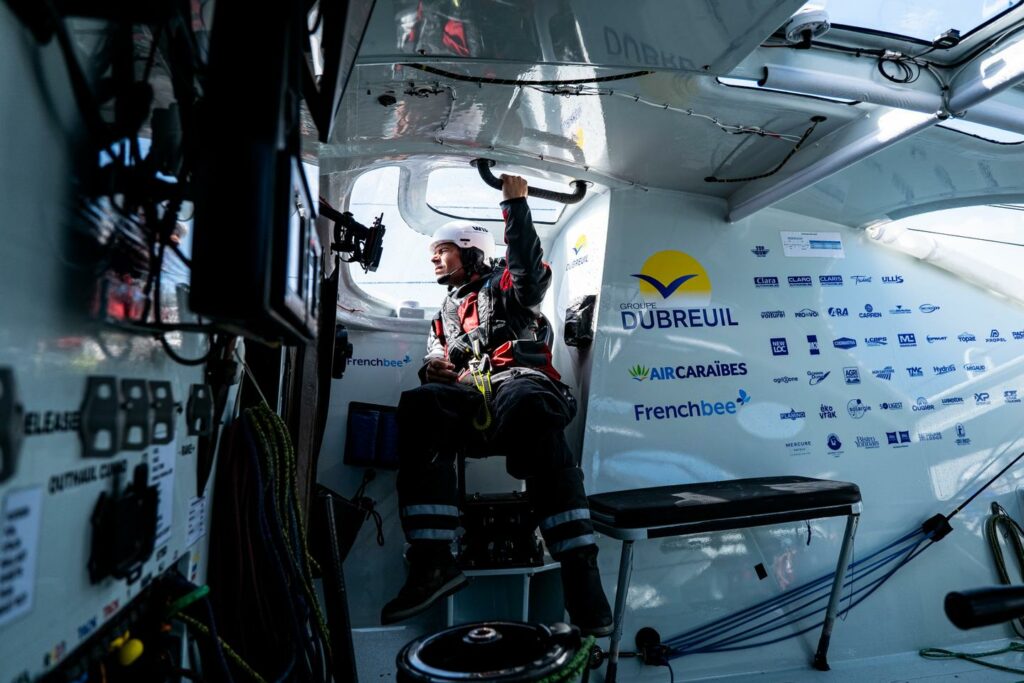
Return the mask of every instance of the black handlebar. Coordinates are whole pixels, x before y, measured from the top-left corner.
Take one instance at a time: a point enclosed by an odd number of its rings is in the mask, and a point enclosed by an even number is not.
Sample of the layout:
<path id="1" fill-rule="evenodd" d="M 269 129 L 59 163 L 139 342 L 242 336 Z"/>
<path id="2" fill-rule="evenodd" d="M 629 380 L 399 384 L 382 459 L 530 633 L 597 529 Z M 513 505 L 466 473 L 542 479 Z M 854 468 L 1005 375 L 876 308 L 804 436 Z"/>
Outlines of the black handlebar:
<path id="1" fill-rule="evenodd" d="M 587 188 L 586 180 L 574 180 L 571 184 L 574 188 L 573 194 L 552 191 L 530 186 L 528 190 L 528 196 L 557 202 L 565 204 L 574 204 L 579 202 L 585 197 Z M 497 190 L 502 190 L 502 181 L 494 176 L 490 169 L 495 165 L 495 160 L 480 158 L 470 162 L 477 170 L 482 180 L 491 187 Z"/>
<path id="2" fill-rule="evenodd" d="M 1024 586 L 1003 586 L 948 593 L 945 598 L 945 611 L 947 616 L 954 625 L 962 629 L 968 629 L 1005 622 L 1024 616 Z"/>

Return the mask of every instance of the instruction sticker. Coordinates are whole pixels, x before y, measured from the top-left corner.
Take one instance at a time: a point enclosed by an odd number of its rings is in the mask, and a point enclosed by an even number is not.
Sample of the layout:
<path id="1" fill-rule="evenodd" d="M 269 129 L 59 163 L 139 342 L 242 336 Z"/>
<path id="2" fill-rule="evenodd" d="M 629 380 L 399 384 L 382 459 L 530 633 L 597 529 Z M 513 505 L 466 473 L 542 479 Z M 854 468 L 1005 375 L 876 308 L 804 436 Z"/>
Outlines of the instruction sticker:
<path id="1" fill-rule="evenodd" d="M 800 232 L 782 231 L 780 233 L 784 255 L 790 257 L 846 258 L 840 232 Z"/>
<path id="2" fill-rule="evenodd" d="M 154 448 L 149 463 L 149 485 L 158 487 L 158 499 L 157 522 L 155 545 L 160 546 L 170 540 L 173 518 L 175 453 L 176 449 L 173 443 Z"/>
<path id="3" fill-rule="evenodd" d="M 0 627 L 29 612 L 32 607 L 34 592 L 35 570 L 38 552 L 43 491 L 42 486 L 11 492 L 4 498 L 0 512 Z"/>
<path id="4" fill-rule="evenodd" d="M 189 502 L 187 526 L 187 538 L 186 547 L 191 547 L 203 537 L 206 533 L 205 523 L 206 521 L 206 496 L 192 497 Z"/>

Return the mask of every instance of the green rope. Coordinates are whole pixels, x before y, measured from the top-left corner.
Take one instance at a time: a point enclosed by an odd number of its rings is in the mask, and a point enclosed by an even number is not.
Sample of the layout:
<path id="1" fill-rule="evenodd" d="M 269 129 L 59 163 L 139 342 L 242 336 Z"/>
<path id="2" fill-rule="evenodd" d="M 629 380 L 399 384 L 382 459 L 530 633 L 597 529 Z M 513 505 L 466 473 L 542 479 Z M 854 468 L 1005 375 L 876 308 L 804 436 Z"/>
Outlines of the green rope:
<path id="1" fill-rule="evenodd" d="M 596 640 L 594 636 L 587 636 L 582 642 L 581 646 L 574 656 L 562 669 L 539 680 L 537 683 L 567 683 L 574 680 L 581 675 L 589 662 L 592 648 Z"/>
<path id="2" fill-rule="evenodd" d="M 323 644 L 330 656 L 329 631 L 312 583 L 312 558 L 308 549 L 308 544 L 297 495 L 296 458 L 289 434 L 283 420 L 264 403 L 246 411 L 257 437 L 258 444 L 269 467 L 267 487 L 276 487 L 272 494 L 274 505 L 283 524 L 290 526 L 288 521 L 294 521 L 299 533 L 303 561 L 296 563 L 294 550 L 287 533 L 282 537 L 288 553 L 288 561 L 297 570 L 304 594 L 313 608 L 319 629 L 325 638 Z"/>
<path id="3" fill-rule="evenodd" d="M 209 594 L 210 590 L 207 585 L 202 585 L 194 590 L 171 603 L 168 607 L 166 613 L 167 616 L 173 616 L 187 608 L 191 604 L 205 597 Z"/>
<path id="4" fill-rule="evenodd" d="M 919 651 L 920 656 L 929 659 L 941 660 L 958 659 L 971 662 L 992 669 L 1015 674 L 1024 674 L 1024 669 L 1019 669 L 984 661 L 982 658 L 1000 655 L 1012 652 L 1019 653 L 1024 651 L 1024 643 L 1012 642 L 1006 647 L 1001 649 L 976 653 L 957 652 L 938 648 L 926 648 Z"/>

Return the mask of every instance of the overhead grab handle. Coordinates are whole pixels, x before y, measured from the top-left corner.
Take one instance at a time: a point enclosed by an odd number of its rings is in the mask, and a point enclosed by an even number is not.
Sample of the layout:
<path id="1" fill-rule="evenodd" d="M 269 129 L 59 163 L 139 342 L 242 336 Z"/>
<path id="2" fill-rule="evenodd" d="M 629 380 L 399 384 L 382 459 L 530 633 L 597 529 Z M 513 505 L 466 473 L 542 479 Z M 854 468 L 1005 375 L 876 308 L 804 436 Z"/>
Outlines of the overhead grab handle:
<path id="1" fill-rule="evenodd" d="M 528 196 L 567 204 L 575 204 L 581 201 L 585 196 L 587 188 L 586 180 L 574 180 L 571 184 L 575 190 L 572 194 L 552 191 L 530 186 L 528 190 Z M 495 165 L 495 160 L 480 158 L 470 162 L 478 171 L 481 178 L 487 185 L 497 190 L 502 190 L 502 181 L 494 176 L 490 169 Z"/>

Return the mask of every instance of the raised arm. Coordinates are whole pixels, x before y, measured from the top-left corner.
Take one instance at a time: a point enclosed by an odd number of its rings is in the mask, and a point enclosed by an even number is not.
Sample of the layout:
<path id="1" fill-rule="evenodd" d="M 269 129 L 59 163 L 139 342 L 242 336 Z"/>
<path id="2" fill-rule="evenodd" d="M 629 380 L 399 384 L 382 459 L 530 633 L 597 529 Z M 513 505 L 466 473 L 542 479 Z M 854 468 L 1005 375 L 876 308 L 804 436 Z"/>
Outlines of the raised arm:
<path id="1" fill-rule="evenodd" d="M 512 289 L 518 302 L 525 307 L 537 311 L 551 280 L 550 266 L 543 262 L 543 253 L 540 241 L 533 224 L 530 210 L 526 200 L 527 184 L 525 180 L 517 176 L 502 175 L 504 200 L 501 205 L 505 223 L 506 267 L 501 277 L 502 289 Z"/>

